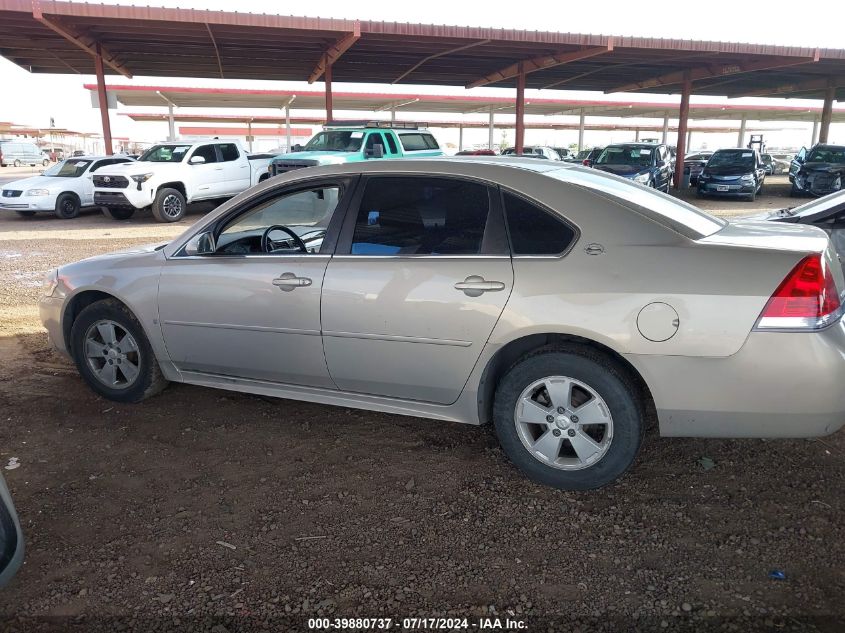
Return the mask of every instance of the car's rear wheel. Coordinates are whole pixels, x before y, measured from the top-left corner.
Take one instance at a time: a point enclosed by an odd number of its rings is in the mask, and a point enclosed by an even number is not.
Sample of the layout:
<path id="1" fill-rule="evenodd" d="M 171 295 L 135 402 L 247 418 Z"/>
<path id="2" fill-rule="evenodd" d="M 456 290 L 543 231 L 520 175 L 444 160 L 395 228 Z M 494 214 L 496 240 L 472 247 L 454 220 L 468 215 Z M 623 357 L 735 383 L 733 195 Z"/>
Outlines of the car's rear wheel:
<path id="1" fill-rule="evenodd" d="M 22 217 L 32 217 L 34 216 L 36 212 L 34 211 L 22 211 L 20 210 L 15 212 Z"/>
<path id="2" fill-rule="evenodd" d="M 135 214 L 135 208 L 117 208 L 101 207 L 103 214 L 114 220 L 128 220 Z"/>
<path id="3" fill-rule="evenodd" d="M 55 215 L 61 219 L 72 219 L 78 217 L 80 210 L 80 201 L 75 195 L 68 193 L 63 193 L 57 197 L 55 209 Z"/>
<path id="4" fill-rule="evenodd" d="M 97 302 L 86 307 L 73 323 L 71 330 L 71 351 L 76 364 L 84 380 L 95 392 L 108 399 L 120 402 L 138 402 L 161 391 L 167 385 L 144 331 L 134 315 L 120 302 L 111 299 Z"/>
<path id="5" fill-rule="evenodd" d="M 533 481 L 561 489 L 578 490 L 595 488 L 609 484 L 624 474 L 635 460 L 641 444 L 644 426 L 642 405 L 636 388 L 627 374 L 610 359 L 588 347 L 574 345 L 558 350 L 545 350 L 524 357 L 509 369 L 498 385 L 494 402 L 494 424 L 502 447 L 513 463 Z"/>
<path id="6" fill-rule="evenodd" d="M 175 222 L 180 220 L 184 217 L 186 210 L 186 201 L 181 192 L 175 189 L 165 188 L 158 191 L 152 206 L 152 213 L 156 220 L 160 222 Z"/>
<path id="7" fill-rule="evenodd" d="M 21 165 L 21 161 L 16 159 L 13 163 L 13 166 L 16 167 L 20 167 Z"/>

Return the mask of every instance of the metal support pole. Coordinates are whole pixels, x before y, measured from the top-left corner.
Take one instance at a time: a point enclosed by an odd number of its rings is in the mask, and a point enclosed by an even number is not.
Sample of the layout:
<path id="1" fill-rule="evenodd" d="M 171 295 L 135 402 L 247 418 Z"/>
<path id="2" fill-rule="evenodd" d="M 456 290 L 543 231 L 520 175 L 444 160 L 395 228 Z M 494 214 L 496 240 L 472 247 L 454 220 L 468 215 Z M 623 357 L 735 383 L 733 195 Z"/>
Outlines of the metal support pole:
<path id="1" fill-rule="evenodd" d="M 689 114 L 690 98 L 692 87 L 691 73 L 687 70 L 684 74 L 681 101 L 679 111 L 677 150 L 677 161 L 681 168 L 676 168 L 674 174 L 673 185 L 675 189 L 680 189 L 683 175 L 683 163 L 687 148 L 686 146 Z"/>
<path id="2" fill-rule="evenodd" d="M 519 63 L 519 73 L 517 76 L 516 97 L 515 112 L 516 119 L 515 140 L 515 151 L 517 155 L 523 154 L 524 144 L 525 124 L 524 120 L 525 100 L 525 90 L 526 76 L 522 62 Z"/>
<path id="3" fill-rule="evenodd" d="M 818 142 L 819 126 L 819 120 L 817 117 L 813 122 L 813 126 L 811 140 L 811 146 L 816 144 Z"/>
<path id="4" fill-rule="evenodd" d="M 823 108 L 822 112 L 820 129 L 819 134 L 819 143 L 827 143 L 829 139 L 829 132 L 832 116 L 832 109 L 836 94 L 836 86 L 831 82 L 826 89 Z"/>
<path id="5" fill-rule="evenodd" d="M 665 116 L 664 118 L 662 136 L 662 143 L 666 145 L 668 141 L 669 123 L 669 117 Z"/>
<path id="6" fill-rule="evenodd" d="M 285 121 L 286 137 L 286 141 L 287 151 L 290 152 L 292 140 L 291 136 L 290 113 L 290 106 L 286 104 L 285 109 Z"/>
<path id="7" fill-rule="evenodd" d="M 744 147 L 745 143 L 745 139 L 747 119 L 747 115 L 743 115 L 741 119 L 740 130 L 739 128 L 737 146 L 738 148 Z"/>
<path id="8" fill-rule="evenodd" d="M 175 128 L 175 123 L 172 103 L 168 103 L 168 141 L 176 141 Z"/>
<path id="9" fill-rule="evenodd" d="M 104 75 L 104 68 L 100 45 L 96 44 L 95 69 L 97 80 L 97 86 L 103 133 L 104 145 L 104 150 L 106 155 L 113 155 L 112 142 L 107 96 Z"/>
<path id="10" fill-rule="evenodd" d="M 641 130 L 637 129 L 635 131 L 635 142 L 639 142 L 640 138 L 640 131 Z"/>
<path id="11" fill-rule="evenodd" d="M 459 125 L 458 129 L 459 133 L 458 146 L 458 150 L 459 152 L 463 150 L 463 126 Z"/>
<path id="12" fill-rule="evenodd" d="M 391 115 L 391 117 L 390 119 L 392 123 L 395 122 L 395 118 L 396 114 L 395 107 L 391 107 L 390 111 Z"/>
<path id="13" fill-rule="evenodd" d="M 685 147 L 685 151 L 688 152 L 692 146 L 692 130 L 688 130 L 687 134 L 687 138 Z"/>
<path id="14" fill-rule="evenodd" d="M 489 114 L 488 137 L 488 149 L 493 149 L 494 143 L 494 113 L 493 106 L 490 106 Z"/>
<path id="15" fill-rule="evenodd" d="M 247 121 L 248 137 L 248 144 L 249 152 L 252 153 L 253 151 L 253 144 L 252 123 L 251 119 Z"/>
<path id="16" fill-rule="evenodd" d="M 578 145 L 578 152 L 582 151 L 584 148 L 584 139 L 585 117 L 585 112 L 583 107 L 580 110 L 579 122 Z"/>
<path id="17" fill-rule="evenodd" d="M 325 105 L 327 122 L 333 120 L 332 88 L 332 66 L 329 62 L 326 66 L 324 73 L 325 93 Z"/>

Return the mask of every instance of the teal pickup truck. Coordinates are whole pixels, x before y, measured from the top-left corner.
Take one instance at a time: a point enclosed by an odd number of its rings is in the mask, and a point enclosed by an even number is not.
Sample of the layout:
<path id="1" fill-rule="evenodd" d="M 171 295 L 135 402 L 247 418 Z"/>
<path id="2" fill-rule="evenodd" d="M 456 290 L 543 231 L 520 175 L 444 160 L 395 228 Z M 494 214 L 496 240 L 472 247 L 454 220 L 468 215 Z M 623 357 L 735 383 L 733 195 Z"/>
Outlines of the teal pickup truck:
<path id="1" fill-rule="evenodd" d="M 443 156 L 443 152 L 434 136 L 423 127 L 416 123 L 372 121 L 356 122 L 330 122 L 303 147 L 295 145 L 292 152 L 275 156 L 270 162 L 268 170 L 271 177 L 297 169 L 311 166 L 336 164 L 378 159 Z"/>

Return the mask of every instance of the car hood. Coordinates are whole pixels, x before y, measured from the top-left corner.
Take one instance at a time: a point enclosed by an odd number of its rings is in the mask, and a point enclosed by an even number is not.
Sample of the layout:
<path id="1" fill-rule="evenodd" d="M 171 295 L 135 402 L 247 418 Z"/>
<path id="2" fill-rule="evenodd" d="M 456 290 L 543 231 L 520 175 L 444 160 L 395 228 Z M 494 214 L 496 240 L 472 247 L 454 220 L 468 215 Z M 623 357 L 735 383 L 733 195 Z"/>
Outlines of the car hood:
<path id="1" fill-rule="evenodd" d="M 614 165 L 608 164 L 606 165 L 594 165 L 595 169 L 611 173 L 625 177 L 632 177 L 641 173 L 647 172 L 648 168 L 643 169 L 642 167 L 629 165 Z"/>
<path id="2" fill-rule="evenodd" d="M 317 161 L 317 164 L 322 165 L 340 164 L 346 162 L 351 158 L 357 158 L 361 152 L 332 152 L 310 151 L 286 153 L 274 156 L 272 160 L 286 160 L 284 161 L 308 160 Z"/>
<path id="3" fill-rule="evenodd" d="M 70 180 L 76 180 L 76 178 L 64 177 L 37 176 L 6 183 L 0 186 L 0 189 L 6 189 L 21 190 L 25 191 L 29 189 L 42 188 L 49 189 L 53 187 L 59 188 L 64 183 Z"/>
<path id="4" fill-rule="evenodd" d="M 169 242 L 158 242 L 139 245 L 91 257 L 74 262 L 70 264 L 64 265 L 59 268 L 60 274 L 71 270 L 69 269 L 86 268 L 84 269 L 92 268 L 107 262 L 113 264 L 118 260 L 131 260 L 151 254 L 161 250 Z"/>
<path id="5" fill-rule="evenodd" d="M 802 165 L 800 171 L 811 171 L 820 172 L 841 173 L 839 174 L 845 173 L 845 164 L 843 163 L 808 162 Z"/>

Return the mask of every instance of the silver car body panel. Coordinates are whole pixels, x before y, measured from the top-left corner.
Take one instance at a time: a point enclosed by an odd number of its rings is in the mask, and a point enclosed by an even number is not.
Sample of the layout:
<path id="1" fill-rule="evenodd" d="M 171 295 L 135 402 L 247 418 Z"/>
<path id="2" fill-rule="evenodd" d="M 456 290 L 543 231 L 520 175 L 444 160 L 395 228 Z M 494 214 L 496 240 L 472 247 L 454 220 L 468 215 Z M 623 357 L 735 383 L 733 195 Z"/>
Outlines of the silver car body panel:
<path id="1" fill-rule="evenodd" d="M 222 205 L 162 249 L 100 257 L 61 267 L 59 295 L 41 300 L 42 318 L 56 347 L 65 349 L 64 308 L 76 294 L 91 290 L 108 293 L 123 301 L 140 320 L 168 379 L 226 389 L 475 424 L 486 422 L 480 401 L 486 369 L 504 347 L 532 335 L 558 334 L 592 340 L 628 361 L 651 391 L 663 435 L 718 436 L 803 436 L 833 432 L 845 422 L 845 402 L 833 386 L 845 382 L 845 330 L 840 322 L 815 333 L 756 332 L 753 328 L 770 295 L 806 253 L 823 252 L 829 265 L 834 259 L 826 234 L 815 227 L 712 221 L 713 233 L 696 236 L 642 207 L 643 191 L 660 198 L 654 208 L 670 204 L 665 195 L 628 183 L 620 190 L 618 178 L 556 161 L 470 157 L 466 159 L 379 161 L 297 170 L 269 180 Z M 271 189 L 329 175 L 371 173 L 465 176 L 515 190 L 562 214 L 579 230 L 578 242 L 563 257 L 530 257 L 261 256 L 258 266 L 250 258 L 190 258 L 179 254 L 185 243 L 234 209 Z M 453 286 L 472 274 L 503 282 L 503 290 L 468 298 Z M 283 294 L 271 285 L 273 276 L 290 271 L 314 279 L 314 285 Z M 839 289 L 845 289 L 840 267 L 832 265 Z M 658 343 L 650 328 L 671 334 Z M 636 187 L 632 202 L 619 195 Z"/>

